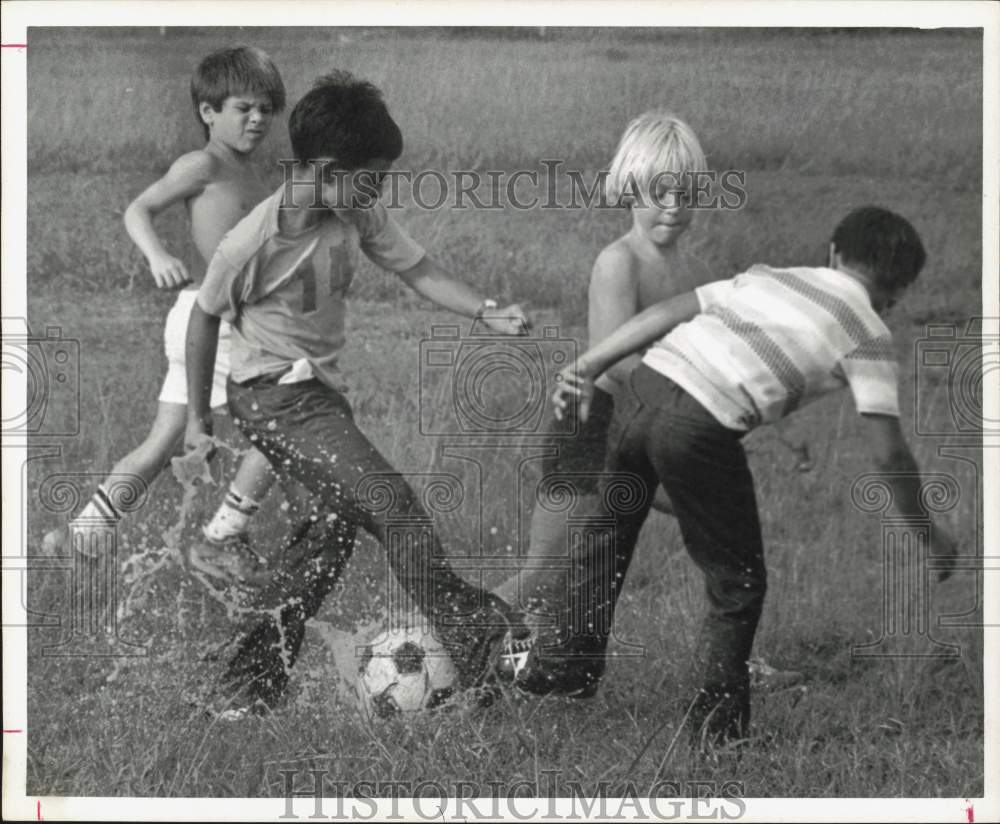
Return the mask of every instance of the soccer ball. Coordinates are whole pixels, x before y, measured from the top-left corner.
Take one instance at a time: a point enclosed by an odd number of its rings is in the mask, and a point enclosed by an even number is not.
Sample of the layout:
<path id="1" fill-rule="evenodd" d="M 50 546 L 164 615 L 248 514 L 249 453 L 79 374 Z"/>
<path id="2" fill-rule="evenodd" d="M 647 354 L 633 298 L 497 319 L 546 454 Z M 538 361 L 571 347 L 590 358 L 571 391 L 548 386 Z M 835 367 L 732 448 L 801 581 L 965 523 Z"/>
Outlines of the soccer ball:
<path id="1" fill-rule="evenodd" d="M 443 646 L 429 633 L 414 624 L 400 629 L 383 632 L 364 647 L 358 672 L 357 689 L 363 707 L 369 717 L 387 718 L 404 714 L 411 714 L 438 706 L 452 694 L 458 680 L 458 672 Z"/>

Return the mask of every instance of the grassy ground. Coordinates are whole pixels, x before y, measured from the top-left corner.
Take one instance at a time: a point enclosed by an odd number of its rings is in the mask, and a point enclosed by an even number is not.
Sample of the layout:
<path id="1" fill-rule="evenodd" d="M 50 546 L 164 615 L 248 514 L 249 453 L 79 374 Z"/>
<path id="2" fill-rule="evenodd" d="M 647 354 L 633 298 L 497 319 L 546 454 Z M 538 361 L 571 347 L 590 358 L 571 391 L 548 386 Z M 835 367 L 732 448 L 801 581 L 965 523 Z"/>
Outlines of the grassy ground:
<path id="1" fill-rule="evenodd" d="M 549 769 L 593 792 L 602 781 L 648 787 L 658 779 L 742 780 L 747 796 L 975 796 L 983 793 L 981 641 L 974 630 L 936 627 L 936 618 L 977 608 L 980 589 L 967 573 L 934 590 L 928 606 L 935 638 L 962 645 L 958 660 L 857 658 L 850 648 L 881 636 L 883 602 L 881 525 L 851 505 L 851 483 L 870 466 L 847 392 L 808 407 L 787 429 L 756 432 L 746 441 L 757 483 L 772 583 L 755 651 L 771 662 L 804 671 L 809 690 L 755 696 L 754 745 L 739 763 L 696 764 L 683 749 L 668 747 L 685 708 L 684 684 L 702 602 L 701 585 L 671 519 L 655 514 L 647 525 L 619 612 L 617 638 L 646 646 L 644 658 L 616 658 L 598 695 L 589 702 L 507 700 L 487 711 L 462 707 L 407 724 L 367 725 L 338 693 L 336 672 L 318 632 L 309 635 L 287 707 L 262 722 L 231 727 L 207 724 L 184 705 L 181 694 L 215 672 L 200 656 L 226 633 L 227 615 L 198 582 L 169 560 L 156 574 L 136 582 L 135 570 L 162 554 L 162 532 L 177 522 L 181 487 L 167 474 L 154 485 L 148 503 L 120 529 L 121 552 L 136 562 L 122 572 L 122 636 L 148 645 L 149 657 L 134 661 L 50 657 L 43 650 L 64 636 L 70 589 L 65 573 L 36 571 L 29 582 L 31 608 L 63 618 L 65 626 L 29 632 L 29 793 L 75 795 L 282 795 L 281 768 L 327 768 L 332 780 L 535 781 Z M 875 201 L 906 214 L 924 236 L 931 257 L 924 274 L 889 320 L 902 362 L 901 402 L 918 459 L 926 470 L 955 476 L 963 495 L 943 520 L 972 553 L 982 520 L 975 464 L 939 454 L 944 438 L 916 437 L 917 420 L 950 431 L 948 388 L 935 371 L 915 369 L 917 345 L 929 323 L 962 322 L 980 311 L 980 45 L 952 33 L 866 36 L 700 32 L 575 34 L 544 42 L 369 30 L 321 34 L 289 30 L 243 34 L 275 55 L 295 100 L 315 74 L 332 65 L 348 67 L 382 85 L 407 137 L 407 168 L 532 168 L 543 157 L 561 157 L 582 170 L 606 165 L 627 118 L 655 104 L 669 104 L 692 122 L 717 166 L 746 169 L 749 200 L 741 212 L 701 214 L 688 241 L 722 277 L 760 260 L 778 265 L 822 262 L 831 226 L 849 207 Z M 146 432 L 162 373 L 162 321 L 173 296 L 155 293 L 121 226 L 121 212 L 131 197 L 198 137 L 185 98 L 186 75 L 198 55 L 232 39 L 217 33 L 137 33 L 129 39 L 33 32 L 29 61 L 29 319 L 34 329 L 56 324 L 81 343 L 81 430 L 56 456 L 29 463 L 29 491 L 54 472 L 103 473 Z M 525 300 L 545 320 L 578 335 L 589 267 L 597 251 L 627 225 L 616 212 L 409 212 L 402 220 L 459 274 L 501 298 Z M 419 341 L 449 317 L 422 307 L 389 276 L 370 270 L 357 278 L 343 367 L 360 424 L 398 468 L 413 473 L 454 469 L 436 440 L 419 435 Z M 485 538 L 484 555 L 507 556 L 517 549 L 515 465 L 520 445 L 483 456 L 492 473 L 485 493 L 439 521 L 448 551 L 459 552 Z M 319 616 L 336 629 L 353 630 L 378 618 L 385 569 L 378 546 L 364 537 L 340 593 Z M 28 546 L 67 517 L 29 503 Z M 266 547 L 282 534 L 274 495 L 254 536 Z M 184 221 L 172 214 L 161 223 L 171 248 L 183 249 Z M 283 125 L 277 124 L 261 163 L 283 155 Z M 188 511 L 189 526 L 213 508 L 219 489 Z M 800 473 L 798 454 L 781 441 L 808 448 L 814 467 Z M 422 384 L 437 395 L 435 414 L 447 414 L 445 389 Z"/>

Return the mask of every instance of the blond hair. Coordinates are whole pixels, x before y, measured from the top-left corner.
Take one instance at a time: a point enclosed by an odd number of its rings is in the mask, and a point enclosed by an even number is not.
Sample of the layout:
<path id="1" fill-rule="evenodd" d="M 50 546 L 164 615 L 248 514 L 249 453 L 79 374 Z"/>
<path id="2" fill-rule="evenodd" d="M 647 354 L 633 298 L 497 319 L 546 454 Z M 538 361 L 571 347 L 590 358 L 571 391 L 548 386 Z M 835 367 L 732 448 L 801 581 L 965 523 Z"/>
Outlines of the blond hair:
<path id="1" fill-rule="evenodd" d="M 630 122 L 621 139 L 611 164 L 607 180 L 607 194 L 614 201 L 628 200 L 630 194 L 647 193 L 654 178 L 665 173 L 679 176 L 707 169 L 706 157 L 695 134 L 688 124 L 665 108 L 645 112 Z"/>

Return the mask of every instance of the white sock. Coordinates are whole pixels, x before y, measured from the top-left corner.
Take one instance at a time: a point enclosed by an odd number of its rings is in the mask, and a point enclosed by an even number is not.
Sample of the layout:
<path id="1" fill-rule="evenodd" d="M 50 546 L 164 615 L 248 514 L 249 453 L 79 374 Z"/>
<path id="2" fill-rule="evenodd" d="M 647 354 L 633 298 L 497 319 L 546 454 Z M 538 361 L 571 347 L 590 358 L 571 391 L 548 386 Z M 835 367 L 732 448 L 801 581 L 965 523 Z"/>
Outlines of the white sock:
<path id="1" fill-rule="evenodd" d="M 220 506 L 209 524 L 203 528 L 204 533 L 210 540 L 221 541 L 246 532 L 250 521 L 259 509 L 259 503 L 248 497 L 240 494 L 235 488 L 231 486 L 224 501 Z"/>

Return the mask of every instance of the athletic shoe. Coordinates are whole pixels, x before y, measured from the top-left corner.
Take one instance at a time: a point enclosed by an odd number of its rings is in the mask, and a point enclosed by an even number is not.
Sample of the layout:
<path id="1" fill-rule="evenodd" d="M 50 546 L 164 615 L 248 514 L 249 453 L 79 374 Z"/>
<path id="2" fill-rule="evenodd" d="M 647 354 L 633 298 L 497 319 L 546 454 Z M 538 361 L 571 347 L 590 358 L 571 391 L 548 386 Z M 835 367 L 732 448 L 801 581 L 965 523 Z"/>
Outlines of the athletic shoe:
<path id="1" fill-rule="evenodd" d="M 503 680 L 516 682 L 521 674 L 527 668 L 530 656 L 535 646 L 535 638 L 530 634 L 515 638 L 512 633 L 508 631 L 503 640 L 503 648 L 497 660 L 497 671 Z"/>
<path id="2" fill-rule="evenodd" d="M 251 548 L 246 534 L 239 534 L 223 541 L 213 541 L 205 536 L 189 548 L 189 561 L 193 567 L 211 577 L 227 584 L 238 584 L 263 586 L 271 580 L 272 572 L 267 568 L 267 561 Z"/>
<path id="3" fill-rule="evenodd" d="M 590 659 L 570 658 L 554 666 L 546 666 L 540 659 L 538 652 L 538 637 L 532 634 L 516 638 L 508 634 L 504 641 L 504 647 L 497 663 L 497 671 L 501 679 L 520 691 L 537 695 L 558 695 L 569 698 L 586 699 L 595 696 L 599 685 L 600 673 L 594 673 L 595 667 L 581 668 L 591 663 Z"/>
<path id="4" fill-rule="evenodd" d="M 474 621 L 470 621 L 464 625 L 452 624 L 437 627 L 446 646 L 458 647 L 451 656 L 458 672 L 458 687 L 462 690 L 485 688 L 487 693 L 495 691 L 497 683 L 502 677 L 498 670 L 500 658 L 506 651 L 511 639 L 521 639 L 531 634 L 524 622 L 524 616 L 500 598 L 493 595 L 487 606 L 476 613 Z"/>

